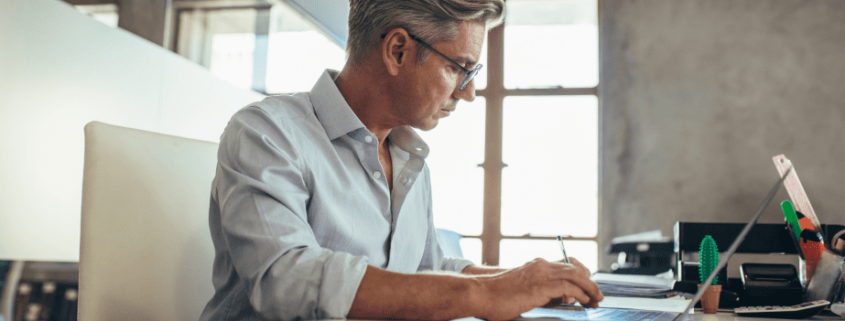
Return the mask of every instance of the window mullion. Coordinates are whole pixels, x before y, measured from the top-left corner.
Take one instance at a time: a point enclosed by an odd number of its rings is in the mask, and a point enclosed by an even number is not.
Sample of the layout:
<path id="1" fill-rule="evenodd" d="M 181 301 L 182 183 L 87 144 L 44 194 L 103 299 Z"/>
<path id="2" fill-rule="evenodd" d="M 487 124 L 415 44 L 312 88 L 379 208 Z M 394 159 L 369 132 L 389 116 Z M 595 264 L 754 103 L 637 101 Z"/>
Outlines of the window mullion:
<path id="1" fill-rule="evenodd" d="M 485 141 L 485 160 L 483 165 L 484 171 L 484 203 L 483 228 L 481 237 L 482 245 L 482 262 L 487 265 L 495 266 L 499 264 L 499 244 L 502 237 L 501 232 L 501 211 L 502 169 L 505 165 L 502 160 L 502 134 L 504 87 L 503 75 L 504 63 L 503 55 L 504 33 L 504 24 L 490 30 L 488 34 L 488 82 L 485 91 L 486 106 Z"/>
<path id="2" fill-rule="evenodd" d="M 253 53 L 253 66 L 252 89 L 258 92 L 266 93 L 267 64 L 269 45 L 269 38 L 271 14 L 270 8 L 256 9 L 255 28 L 255 45 Z"/>

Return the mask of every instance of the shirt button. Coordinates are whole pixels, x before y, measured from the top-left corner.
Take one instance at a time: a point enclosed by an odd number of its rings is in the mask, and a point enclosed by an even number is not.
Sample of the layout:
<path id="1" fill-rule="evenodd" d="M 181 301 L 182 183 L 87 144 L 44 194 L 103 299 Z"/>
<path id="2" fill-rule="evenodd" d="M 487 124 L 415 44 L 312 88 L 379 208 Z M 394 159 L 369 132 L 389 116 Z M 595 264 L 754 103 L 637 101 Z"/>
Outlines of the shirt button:
<path id="1" fill-rule="evenodd" d="M 381 173 L 379 172 L 374 172 L 373 175 L 374 178 L 377 179 L 381 178 Z"/>
<path id="2" fill-rule="evenodd" d="M 373 140 L 374 139 L 370 136 L 365 136 L 364 140 L 366 141 L 364 142 L 371 143 Z"/>
<path id="3" fill-rule="evenodd" d="M 407 177 L 403 179 L 403 183 L 406 185 L 410 184 L 412 180 L 408 177 Z"/>

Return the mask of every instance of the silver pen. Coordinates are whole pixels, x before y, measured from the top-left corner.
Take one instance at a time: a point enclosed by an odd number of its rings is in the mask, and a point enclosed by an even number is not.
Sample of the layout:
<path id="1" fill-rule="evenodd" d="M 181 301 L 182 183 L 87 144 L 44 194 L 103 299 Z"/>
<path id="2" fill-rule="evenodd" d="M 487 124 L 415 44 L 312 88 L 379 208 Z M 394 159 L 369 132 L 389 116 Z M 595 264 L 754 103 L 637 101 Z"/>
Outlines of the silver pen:
<path id="1" fill-rule="evenodd" d="M 562 237 L 561 236 L 557 236 L 557 239 L 558 241 L 563 254 L 564 260 L 565 263 L 570 264 L 570 262 L 566 252 Z"/>

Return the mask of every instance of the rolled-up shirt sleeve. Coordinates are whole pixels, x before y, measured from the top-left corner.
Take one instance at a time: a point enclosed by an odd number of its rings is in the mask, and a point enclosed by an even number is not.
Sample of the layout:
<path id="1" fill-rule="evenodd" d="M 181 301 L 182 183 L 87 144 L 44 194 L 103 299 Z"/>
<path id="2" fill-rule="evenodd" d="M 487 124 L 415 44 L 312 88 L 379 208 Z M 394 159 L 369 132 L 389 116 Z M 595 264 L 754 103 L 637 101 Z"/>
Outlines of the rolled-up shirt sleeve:
<path id="1" fill-rule="evenodd" d="M 308 222 L 307 204 L 310 198 L 301 154 L 297 152 L 296 138 L 284 132 L 285 123 L 296 119 L 275 119 L 258 107 L 247 107 L 234 115 L 221 139 L 218 155 L 216 194 L 220 209 L 222 231 L 235 271 L 246 284 L 250 304 L 262 319 L 330 319 L 346 317 L 366 269 L 367 257 L 338 252 L 320 247 Z"/>
<path id="2" fill-rule="evenodd" d="M 426 243 L 424 253 L 418 271 L 435 270 L 460 272 L 468 266 L 473 264 L 473 262 L 462 258 L 446 257 L 439 243 L 433 219 L 432 202 L 430 190 L 429 193 L 427 210 L 428 214 L 428 231 L 426 239 Z M 425 186 L 430 187 L 430 173 L 427 167 L 423 171 L 422 175 L 425 180 Z"/>

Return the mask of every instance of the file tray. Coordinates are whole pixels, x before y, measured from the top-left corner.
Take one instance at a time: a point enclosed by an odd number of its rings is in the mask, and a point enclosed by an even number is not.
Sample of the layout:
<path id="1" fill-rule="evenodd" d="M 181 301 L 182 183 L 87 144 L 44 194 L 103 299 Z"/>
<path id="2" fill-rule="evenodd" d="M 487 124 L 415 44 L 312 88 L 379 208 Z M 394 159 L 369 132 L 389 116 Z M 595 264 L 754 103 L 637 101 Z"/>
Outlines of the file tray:
<path id="1" fill-rule="evenodd" d="M 682 260 L 683 254 L 688 253 L 698 252 L 701 240 L 707 235 L 711 235 L 719 247 L 720 252 L 726 251 L 728 246 L 734 241 L 746 224 L 742 223 L 712 223 L 676 222 L 674 229 L 674 250 L 678 255 L 678 260 Z M 736 253 L 752 253 L 759 254 L 774 253 L 797 254 L 797 250 L 788 233 L 783 222 L 779 224 L 757 224 L 753 226 L 745 239 L 738 247 Z M 845 230 L 845 226 L 833 224 L 822 224 L 822 230 L 825 238 L 829 238 L 841 230 Z M 828 245 L 830 240 L 826 239 Z"/>
<path id="2" fill-rule="evenodd" d="M 804 293 L 798 277 L 798 273 L 794 266 L 790 264 L 771 264 L 745 263 L 740 266 L 740 274 L 744 289 L 749 296 L 754 297 L 794 297 L 797 302 L 801 302 L 801 297 Z"/>
<path id="3" fill-rule="evenodd" d="M 674 227 L 674 249 L 676 253 L 680 254 L 679 259 L 681 259 L 683 254 L 698 252 L 701 241 L 707 234 L 712 236 L 719 248 L 719 252 L 725 252 L 727 248 L 736 238 L 745 226 L 745 223 L 711 223 L 677 222 Z M 751 229 L 744 241 L 738 247 L 736 253 L 776 253 L 797 254 L 797 250 L 785 228 L 785 224 L 756 224 Z"/>

